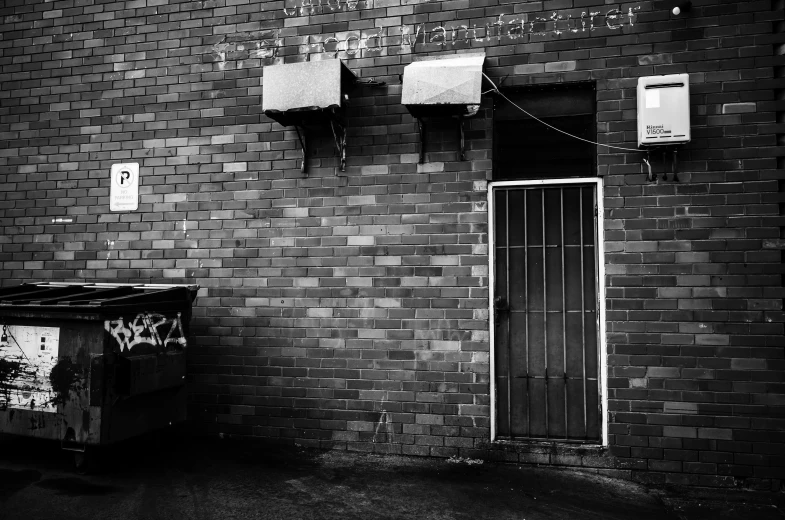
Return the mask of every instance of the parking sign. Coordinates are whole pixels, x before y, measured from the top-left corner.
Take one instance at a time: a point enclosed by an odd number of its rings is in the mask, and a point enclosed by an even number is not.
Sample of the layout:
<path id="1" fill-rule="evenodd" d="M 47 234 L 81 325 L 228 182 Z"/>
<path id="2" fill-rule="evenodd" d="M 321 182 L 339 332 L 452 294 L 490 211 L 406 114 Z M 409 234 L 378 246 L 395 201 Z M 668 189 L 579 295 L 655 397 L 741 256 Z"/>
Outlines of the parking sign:
<path id="1" fill-rule="evenodd" d="M 139 195 L 139 163 L 124 163 L 112 165 L 111 172 L 110 205 L 110 211 L 132 211 L 138 209 Z"/>

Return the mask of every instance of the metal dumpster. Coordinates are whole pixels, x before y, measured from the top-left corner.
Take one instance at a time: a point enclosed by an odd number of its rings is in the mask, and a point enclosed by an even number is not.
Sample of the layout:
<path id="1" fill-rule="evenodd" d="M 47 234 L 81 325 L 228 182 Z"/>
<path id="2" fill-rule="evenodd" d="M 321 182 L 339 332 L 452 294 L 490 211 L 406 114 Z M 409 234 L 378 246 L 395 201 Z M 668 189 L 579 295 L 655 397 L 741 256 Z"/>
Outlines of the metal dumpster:
<path id="1" fill-rule="evenodd" d="M 63 448 L 75 451 L 77 465 L 84 461 L 86 447 L 110 444 L 182 421 L 186 419 L 185 357 L 191 308 L 198 289 L 196 285 L 37 283 L 0 288 L 0 432 L 61 441 Z"/>

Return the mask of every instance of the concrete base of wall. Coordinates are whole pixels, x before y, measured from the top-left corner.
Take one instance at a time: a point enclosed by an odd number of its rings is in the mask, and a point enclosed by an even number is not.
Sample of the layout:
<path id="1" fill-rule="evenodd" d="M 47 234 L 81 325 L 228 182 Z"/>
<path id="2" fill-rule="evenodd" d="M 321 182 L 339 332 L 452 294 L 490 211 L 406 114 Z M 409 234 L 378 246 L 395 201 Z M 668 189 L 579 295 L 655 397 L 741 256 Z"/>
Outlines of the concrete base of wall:
<path id="1" fill-rule="evenodd" d="M 666 466 L 664 461 L 616 457 L 607 446 L 516 441 L 491 441 L 476 438 L 474 447 L 454 447 L 399 444 L 388 442 L 343 442 L 302 439 L 269 438 L 262 441 L 277 444 L 334 451 L 443 458 L 455 458 L 509 463 L 535 467 L 562 467 L 612 478 L 624 479 L 649 486 L 660 487 L 681 486 L 779 492 L 784 490 L 782 479 L 774 478 L 757 478 L 729 475 L 693 474 L 655 469 Z M 222 435 L 226 439 L 260 442 L 261 438 L 230 435 Z"/>

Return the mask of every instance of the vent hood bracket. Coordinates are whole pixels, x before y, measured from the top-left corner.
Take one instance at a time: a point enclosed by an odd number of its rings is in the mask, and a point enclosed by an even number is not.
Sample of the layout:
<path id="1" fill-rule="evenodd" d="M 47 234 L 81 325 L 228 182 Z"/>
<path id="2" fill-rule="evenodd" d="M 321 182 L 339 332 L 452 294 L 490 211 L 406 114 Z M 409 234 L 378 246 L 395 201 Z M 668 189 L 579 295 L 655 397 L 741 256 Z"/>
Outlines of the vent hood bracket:
<path id="1" fill-rule="evenodd" d="M 459 160 L 464 161 L 466 160 L 465 155 L 465 143 L 463 123 L 463 118 L 458 116 L 457 120 L 459 144 L 460 147 L 459 152 Z"/>
<path id="2" fill-rule="evenodd" d="M 417 118 L 418 128 L 420 140 L 419 155 L 419 164 L 423 164 L 425 157 L 426 134 L 425 121 L 421 118 Z"/>
<path id="3" fill-rule="evenodd" d="M 295 129 L 297 133 L 301 145 L 302 151 L 302 156 L 301 173 L 306 174 L 307 172 L 307 163 L 306 159 L 307 153 L 307 148 L 306 144 L 307 140 L 306 130 L 303 125 L 301 134 L 301 127 L 295 125 Z"/>
<path id="4" fill-rule="evenodd" d="M 283 126 L 294 126 L 303 151 L 301 173 L 307 173 L 308 136 L 306 128 L 330 126 L 340 163 L 341 171 L 345 171 L 346 161 L 346 123 L 344 114 L 348 100 L 348 92 L 356 85 L 357 77 L 341 60 L 332 59 L 316 61 L 298 62 L 269 66 L 264 68 L 262 108 L 264 114 Z"/>
<path id="5" fill-rule="evenodd" d="M 334 118 L 330 119 L 330 124 L 332 131 L 335 145 L 340 161 L 340 171 L 345 173 L 346 161 L 346 126 L 341 122 Z"/>
<path id="6" fill-rule="evenodd" d="M 402 78 L 402 93 L 401 102 L 417 121 L 420 141 L 419 160 L 420 164 L 424 163 L 426 150 L 426 130 L 424 118 L 455 118 L 457 126 L 456 130 L 460 148 L 459 153 L 460 160 L 465 160 L 465 135 L 463 125 L 463 119 L 478 114 L 481 102 L 482 71 L 486 53 L 472 53 L 418 60 L 404 67 Z"/>

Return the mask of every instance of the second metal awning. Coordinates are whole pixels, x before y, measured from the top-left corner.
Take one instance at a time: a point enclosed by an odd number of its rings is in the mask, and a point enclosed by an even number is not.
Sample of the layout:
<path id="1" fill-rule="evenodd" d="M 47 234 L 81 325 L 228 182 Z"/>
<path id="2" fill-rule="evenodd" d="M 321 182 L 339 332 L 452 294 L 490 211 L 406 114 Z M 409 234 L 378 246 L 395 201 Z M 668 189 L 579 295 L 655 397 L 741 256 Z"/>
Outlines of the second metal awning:
<path id="1" fill-rule="evenodd" d="M 486 56 L 482 53 L 414 62 L 404 68 L 402 95 L 402 102 L 415 117 L 434 115 L 470 115 L 472 105 L 480 105 L 483 64 Z"/>
<path id="2" fill-rule="evenodd" d="M 402 103 L 418 121 L 421 139 L 420 162 L 424 161 L 425 135 L 423 117 L 457 117 L 461 144 L 460 159 L 464 158 L 463 147 L 464 141 L 461 119 L 475 115 L 478 111 L 481 100 L 482 73 L 485 53 L 444 57 L 414 62 L 404 68 L 402 92 Z"/>

